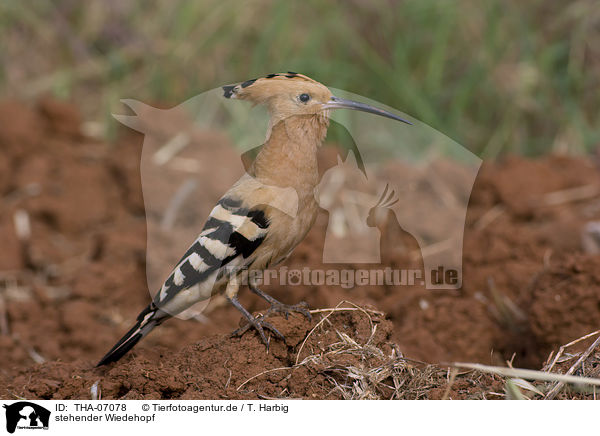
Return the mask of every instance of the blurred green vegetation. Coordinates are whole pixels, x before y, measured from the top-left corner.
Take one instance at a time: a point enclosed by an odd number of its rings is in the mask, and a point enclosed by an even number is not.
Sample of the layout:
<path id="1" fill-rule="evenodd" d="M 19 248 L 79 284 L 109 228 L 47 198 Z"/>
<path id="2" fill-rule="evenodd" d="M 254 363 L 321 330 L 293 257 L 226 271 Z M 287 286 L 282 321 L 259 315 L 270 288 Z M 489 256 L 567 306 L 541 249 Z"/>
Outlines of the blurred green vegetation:
<path id="1" fill-rule="evenodd" d="M 81 2 L 75 0 L 25 2 L 17 0 L 0 1 L 0 97 L 34 98 L 47 92 L 76 101 L 87 119 L 101 121 L 109 130 L 117 128 L 109 113 L 124 113 L 119 98 L 132 98 L 163 106 L 177 104 L 207 89 L 279 71 L 300 71 L 332 87 L 344 89 L 382 102 L 416 117 L 486 158 L 509 152 L 533 155 L 552 151 L 582 153 L 600 145 L 600 5 L 597 0 L 531 0 L 445 1 L 409 0 L 324 2 L 315 0 L 300 1 L 160 0 L 140 2 L 112 0 Z"/>

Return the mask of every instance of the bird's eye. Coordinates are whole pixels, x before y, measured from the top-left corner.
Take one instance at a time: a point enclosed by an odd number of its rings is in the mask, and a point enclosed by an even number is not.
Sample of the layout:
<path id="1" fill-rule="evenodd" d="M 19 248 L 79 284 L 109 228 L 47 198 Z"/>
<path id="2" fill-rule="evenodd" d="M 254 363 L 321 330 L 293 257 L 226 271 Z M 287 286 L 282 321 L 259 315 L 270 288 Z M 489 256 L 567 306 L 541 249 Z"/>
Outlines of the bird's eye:
<path id="1" fill-rule="evenodd" d="M 305 93 L 302 94 L 298 96 L 299 100 L 304 103 L 308 102 L 310 99 L 311 98 L 309 94 Z"/>

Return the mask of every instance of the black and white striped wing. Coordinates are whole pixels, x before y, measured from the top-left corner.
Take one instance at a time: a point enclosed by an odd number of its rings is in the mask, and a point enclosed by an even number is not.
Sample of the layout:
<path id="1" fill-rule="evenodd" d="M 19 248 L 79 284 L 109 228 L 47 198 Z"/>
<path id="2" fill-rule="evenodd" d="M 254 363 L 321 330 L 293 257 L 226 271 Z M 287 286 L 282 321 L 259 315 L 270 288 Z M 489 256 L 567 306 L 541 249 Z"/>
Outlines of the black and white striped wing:
<path id="1" fill-rule="evenodd" d="M 202 232 L 182 257 L 154 299 L 154 305 L 174 315 L 201 300 L 209 298 L 215 285 L 223 275 L 223 271 L 226 266 L 243 266 L 251 261 L 250 257 L 265 239 L 269 223 L 263 211 L 242 207 L 242 202 L 233 198 L 223 197 L 211 212 Z"/>

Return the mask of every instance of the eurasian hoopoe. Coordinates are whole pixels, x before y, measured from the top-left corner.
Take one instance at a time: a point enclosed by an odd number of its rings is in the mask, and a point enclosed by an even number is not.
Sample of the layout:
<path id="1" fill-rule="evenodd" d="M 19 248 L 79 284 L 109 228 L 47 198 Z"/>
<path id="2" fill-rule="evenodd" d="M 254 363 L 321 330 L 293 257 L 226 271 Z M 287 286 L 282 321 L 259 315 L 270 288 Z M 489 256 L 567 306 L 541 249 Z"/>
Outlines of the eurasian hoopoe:
<path id="1" fill-rule="evenodd" d="M 237 297 L 241 275 L 250 276 L 250 271 L 261 271 L 282 262 L 305 236 L 315 221 L 318 209 L 315 192 L 318 183 L 317 150 L 325 138 L 329 124 L 329 110 L 343 108 L 372 113 L 410 124 L 394 114 L 365 104 L 333 96 L 327 87 L 301 74 L 289 72 L 282 74 L 270 74 L 265 77 L 223 87 L 225 98 L 245 100 L 253 103 L 266 105 L 270 118 L 266 142 L 245 175 L 224 194 L 210 214 L 199 236 L 182 257 L 150 304 L 138 316 L 136 325 L 99 361 L 98 366 L 117 361 L 155 327 L 167 319 L 218 293 L 223 293 L 229 302 L 241 312 L 249 323 L 233 334 L 242 334 L 252 327 L 257 330 L 263 342 L 268 346 L 264 328 L 281 338 L 286 338 L 264 319 L 273 312 L 283 313 L 286 317 L 291 312 L 298 312 L 310 319 L 310 313 L 306 304 L 286 305 L 261 291 L 251 279 L 249 289 L 270 303 L 270 308 L 265 315 L 256 318 L 239 303 Z"/>

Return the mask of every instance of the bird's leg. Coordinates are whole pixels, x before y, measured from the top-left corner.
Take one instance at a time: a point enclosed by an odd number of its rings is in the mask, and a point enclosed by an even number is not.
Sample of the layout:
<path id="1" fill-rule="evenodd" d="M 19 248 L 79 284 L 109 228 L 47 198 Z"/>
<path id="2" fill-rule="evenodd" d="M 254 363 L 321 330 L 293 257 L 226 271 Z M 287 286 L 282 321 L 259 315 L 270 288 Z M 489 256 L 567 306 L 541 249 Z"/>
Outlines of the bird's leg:
<path id="1" fill-rule="evenodd" d="M 288 305 L 281 302 L 260 290 L 256 285 L 250 282 L 249 287 L 251 291 L 265 300 L 270 304 L 269 310 L 265 316 L 269 314 L 274 312 L 283 314 L 286 319 L 288 319 L 290 312 L 296 312 L 301 314 L 311 321 L 312 317 L 308 308 L 308 304 L 303 301 L 295 305 Z"/>
<path id="2" fill-rule="evenodd" d="M 252 327 L 257 330 L 268 351 L 269 343 L 265 334 L 264 329 L 269 330 L 285 342 L 285 337 L 273 326 L 265 320 L 265 316 L 255 317 L 242 306 L 239 302 L 236 296 L 231 297 L 226 297 L 231 304 L 242 313 L 242 314 L 249 323 L 231 333 L 232 336 L 241 336 Z"/>

